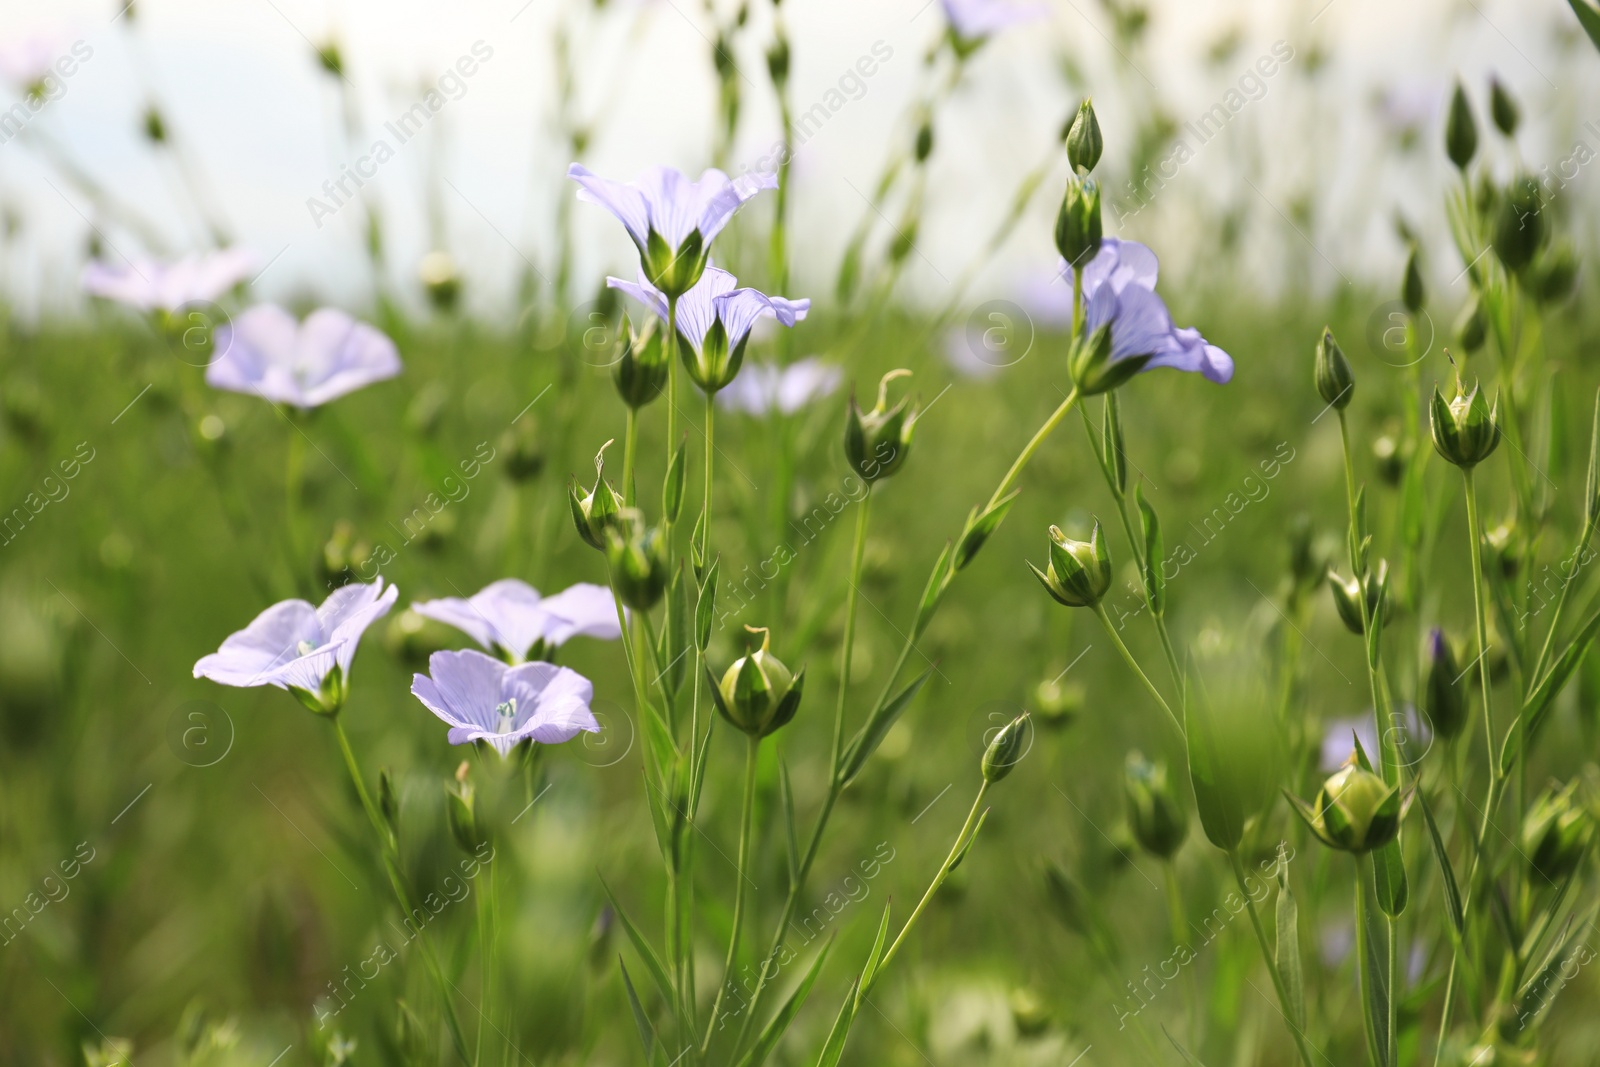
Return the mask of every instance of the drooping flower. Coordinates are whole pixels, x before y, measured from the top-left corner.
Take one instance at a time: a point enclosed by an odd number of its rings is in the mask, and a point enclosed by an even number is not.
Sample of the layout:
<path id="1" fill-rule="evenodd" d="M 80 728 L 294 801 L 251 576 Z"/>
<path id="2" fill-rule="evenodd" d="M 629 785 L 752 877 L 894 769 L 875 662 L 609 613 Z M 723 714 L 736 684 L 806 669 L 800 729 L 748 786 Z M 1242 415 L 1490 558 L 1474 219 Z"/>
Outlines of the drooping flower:
<path id="1" fill-rule="evenodd" d="M 597 732 L 601 729 L 589 706 L 593 696 L 593 684 L 571 669 L 540 662 L 511 666 L 475 650 L 435 652 L 429 659 L 429 674 L 415 674 L 411 691 L 423 705 L 451 727 L 447 736 L 451 745 L 485 740 L 504 756 L 523 740 L 549 745 L 564 742 L 583 732 Z"/>
<path id="2" fill-rule="evenodd" d="M 1084 268 L 1085 334 L 1083 349 L 1093 357 L 1093 370 L 1099 375 L 1111 378 L 1113 386 L 1126 378 L 1128 369 L 1119 374 L 1117 364 L 1122 363 L 1134 372 L 1162 367 L 1200 373 L 1219 385 L 1231 380 L 1234 362 L 1225 351 L 1205 341 L 1197 329 L 1175 327 L 1163 299 L 1154 291 L 1159 267 L 1154 253 L 1142 243 L 1104 237 L 1100 250 Z M 1073 274 L 1072 267 L 1063 260 L 1058 271 L 1070 288 Z M 1100 339 L 1099 352 L 1094 352 L 1096 336 Z M 1083 384 L 1087 391 L 1099 391 Z"/>
<path id="3" fill-rule="evenodd" d="M 192 674 L 226 685 L 241 687 L 272 685 L 288 690 L 314 711 L 336 715 L 346 697 L 351 664 L 364 630 L 390 610 L 398 595 L 397 586 L 386 587 L 381 576 L 369 584 L 352 583 L 335 590 L 318 608 L 300 599 L 285 600 L 263 611 L 244 629 L 227 638 L 217 652 L 201 658 L 195 665 Z"/>
<path id="4" fill-rule="evenodd" d="M 214 331 L 215 355 L 207 369 L 206 380 L 212 387 L 259 396 L 268 400 L 310 409 L 366 386 L 398 375 L 402 369 L 395 344 L 385 334 L 338 309 L 322 308 L 298 323 L 290 313 L 274 304 L 256 305 Z"/>
<path id="5" fill-rule="evenodd" d="M 676 320 L 680 353 L 692 379 L 703 389 L 712 394 L 728 385 L 739 371 L 751 329 L 758 319 L 769 315 L 788 328 L 805 318 L 810 306 L 810 299 L 791 300 L 781 297 L 770 297 L 751 287 L 739 288 L 732 273 L 708 265 L 699 281 L 678 299 Z M 647 278 L 642 269 L 639 283 L 608 276 L 607 285 L 629 294 L 665 320 L 670 315 L 666 295 Z"/>
<path id="6" fill-rule="evenodd" d="M 814 401 L 828 396 L 837 389 L 843 378 L 842 370 L 815 357 L 807 357 L 787 367 L 765 364 L 751 366 L 717 397 L 724 407 L 756 416 L 765 416 L 775 411 L 787 415 L 792 414 Z"/>
<path id="7" fill-rule="evenodd" d="M 412 608 L 419 614 L 460 629 L 488 650 L 515 664 L 528 660 L 548 660 L 557 648 L 576 635 L 616 640 L 621 634 L 612 593 L 603 586 L 580 582 L 553 596 L 543 598 L 537 590 L 519 579 L 506 579 L 492 583 L 470 598 L 444 598 L 415 603 Z"/>
<path id="8" fill-rule="evenodd" d="M 241 248 L 230 248 L 214 252 L 193 253 L 168 263 L 144 257 L 122 265 L 96 261 L 86 265 L 81 278 L 84 289 L 92 295 L 115 301 L 143 311 L 175 312 L 189 304 L 214 301 L 252 275 L 256 262 L 253 253 Z"/>
<path id="9" fill-rule="evenodd" d="M 606 207 L 625 227 L 640 252 L 642 275 L 665 294 L 682 295 L 698 282 L 707 263 L 711 242 L 743 203 L 764 189 L 776 189 L 777 175 L 769 173 L 744 174 L 732 179 L 721 170 L 707 169 L 698 181 L 692 181 L 676 169 L 658 166 L 649 169 L 632 183 L 603 179 L 576 162 L 570 165 L 567 176 L 580 184 L 579 199 Z"/>
<path id="10" fill-rule="evenodd" d="M 1039 5 L 1021 3 L 1010 0 L 941 0 L 941 5 L 952 31 L 960 41 L 971 43 L 980 42 L 999 30 L 1040 20 L 1047 15 L 1046 9 Z"/>

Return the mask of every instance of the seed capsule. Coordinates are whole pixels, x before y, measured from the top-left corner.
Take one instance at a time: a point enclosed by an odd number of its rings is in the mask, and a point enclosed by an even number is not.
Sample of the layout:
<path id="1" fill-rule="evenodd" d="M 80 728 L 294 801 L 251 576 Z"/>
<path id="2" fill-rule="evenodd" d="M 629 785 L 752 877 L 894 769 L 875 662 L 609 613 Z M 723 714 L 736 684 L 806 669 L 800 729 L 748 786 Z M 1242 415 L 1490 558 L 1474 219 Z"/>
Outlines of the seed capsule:
<path id="1" fill-rule="evenodd" d="M 1069 161 L 1075 170 L 1083 174 L 1093 171 L 1103 153 L 1103 138 L 1091 100 L 1085 99 L 1081 105 L 1067 136 L 1067 148 Z"/>
<path id="2" fill-rule="evenodd" d="M 1003 780 L 1026 754 L 1029 735 L 1029 714 L 1025 712 L 999 730 L 991 741 L 981 761 L 981 772 L 985 781 L 992 784 Z"/>
<path id="3" fill-rule="evenodd" d="M 1104 548 L 1100 523 L 1096 519 L 1089 542 L 1070 540 L 1058 527 L 1050 526 L 1049 564 L 1044 572 L 1029 563 L 1030 570 L 1056 601 L 1070 607 L 1095 606 L 1110 588 L 1112 577 L 1112 565 L 1108 551 Z"/>
<path id="4" fill-rule="evenodd" d="M 1447 403 L 1436 387 L 1430 407 L 1430 417 L 1432 437 L 1435 448 L 1444 459 L 1463 469 L 1473 468 L 1494 452 L 1500 440 L 1498 421 L 1498 397 L 1492 405 L 1488 403 L 1475 383 L 1470 393 L 1464 393 L 1458 378 L 1456 396 Z"/>
<path id="5" fill-rule="evenodd" d="M 597 475 L 594 488 L 584 494 L 575 483 L 570 487 L 569 500 L 576 529 L 585 543 L 598 550 L 606 551 L 606 532 L 617 524 L 620 500 L 604 478 L 604 450 L 613 443 L 609 440 L 596 456 L 595 462 Z"/>
<path id="6" fill-rule="evenodd" d="M 891 408 L 887 399 L 888 384 L 895 378 L 911 376 L 910 370 L 899 369 L 888 373 L 881 380 L 876 404 L 870 411 L 862 413 L 852 395 L 847 410 L 844 444 L 846 456 L 852 470 L 869 483 L 888 477 L 898 470 L 908 455 L 920 410 L 904 397 Z"/>
<path id="7" fill-rule="evenodd" d="M 1400 796 L 1397 788 L 1388 785 L 1374 773 L 1357 765 L 1352 756 L 1352 762 L 1327 779 L 1311 805 L 1291 796 L 1295 809 L 1316 837 L 1331 848 L 1355 853 L 1365 853 L 1384 846 L 1394 839 L 1398 832 L 1400 816 Z"/>
<path id="8" fill-rule="evenodd" d="M 1099 252 L 1103 235 L 1101 193 L 1098 185 L 1093 179 L 1076 177 L 1070 178 L 1056 221 L 1055 238 L 1057 249 L 1070 265 L 1077 267 L 1084 265 Z"/>
<path id="9" fill-rule="evenodd" d="M 803 693 L 804 669 L 794 674 L 769 650 L 770 634 L 767 628 L 746 627 L 748 632 L 762 636 L 760 648 L 735 661 L 719 680 L 710 675 L 712 697 L 719 712 L 728 722 L 748 735 L 757 738 L 768 736 L 791 721 L 798 709 Z"/>

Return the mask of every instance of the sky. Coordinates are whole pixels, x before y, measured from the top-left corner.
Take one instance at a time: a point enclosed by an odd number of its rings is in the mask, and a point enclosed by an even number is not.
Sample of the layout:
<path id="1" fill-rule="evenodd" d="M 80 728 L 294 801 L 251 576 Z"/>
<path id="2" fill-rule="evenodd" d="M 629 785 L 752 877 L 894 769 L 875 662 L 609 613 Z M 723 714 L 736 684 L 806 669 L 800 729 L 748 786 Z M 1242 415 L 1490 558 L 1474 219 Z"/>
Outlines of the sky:
<path id="1" fill-rule="evenodd" d="M 263 265 L 256 291 L 273 300 L 316 298 L 358 307 L 372 299 L 362 245 L 363 209 L 324 187 L 358 164 L 385 222 L 393 279 L 414 294 L 417 264 L 430 248 L 445 247 L 459 260 L 472 310 L 501 318 L 518 314 L 518 280 L 527 273 L 545 293 L 555 265 L 557 203 L 572 194 L 560 129 L 553 44 L 560 28 L 570 39 L 577 110 L 595 129 L 583 160 L 597 172 L 626 178 L 657 162 L 695 171 L 709 163 L 716 96 L 705 7 L 682 0 L 612 0 L 603 7 L 551 0 L 140 0 L 130 16 L 111 0 L 0 2 L 0 55 L 32 35 L 54 36 L 61 54 L 87 53 L 57 95 L 0 147 L 0 203 L 16 230 L 0 254 L 0 286 L 25 317 L 82 306 L 77 280 L 94 233 L 107 260 L 136 259 L 155 250 L 86 199 L 66 167 L 79 166 L 150 222 L 169 254 L 207 247 L 207 227 L 194 192 Z M 934 305 L 978 262 L 972 301 L 1021 289 L 1052 270 L 1049 224 L 1063 171 L 1053 171 L 1025 223 L 991 262 L 978 257 L 1026 173 L 1049 157 L 1055 133 L 1081 93 L 1093 93 L 1111 158 L 1123 161 L 1139 118 L 1159 103 L 1194 150 L 1135 196 L 1114 163 L 1105 168 L 1120 232 L 1152 243 L 1169 263 L 1202 271 L 1213 254 L 1198 218 L 1239 209 L 1254 219 L 1244 256 L 1266 288 L 1283 282 L 1289 262 L 1324 289 L 1396 276 L 1403 254 L 1391 222 L 1397 210 L 1442 234 L 1441 193 L 1452 177 L 1438 147 L 1442 100 L 1458 74 L 1482 104 L 1486 77 L 1496 73 L 1524 103 L 1521 163 L 1536 170 L 1569 161 L 1577 138 L 1600 148 L 1599 64 L 1562 0 L 1149 0 L 1150 37 L 1134 50 L 1119 47 L 1103 0 L 1040 0 L 1044 21 L 999 34 L 972 57 L 958 88 L 940 109 L 924 219 L 902 296 Z M 889 146 L 907 138 L 907 109 L 925 83 L 924 55 L 944 30 L 939 0 L 786 0 L 797 111 L 822 104 L 827 116 L 796 154 L 795 287 L 826 291 L 849 230 L 861 219 Z M 773 9 L 757 0 L 734 54 L 745 106 L 730 169 L 758 167 L 779 133 L 763 58 Z M 578 252 L 574 274 L 585 285 L 631 269 L 632 246 L 598 207 L 572 206 Z M 362 126 L 353 141 L 343 133 L 340 85 L 314 63 L 314 45 L 338 40 Z M 1207 140 L 1182 132 L 1241 85 L 1245 104 Z M 154 154 L 141 135 L 141 115 L 157 101 L 177 151 Z M 391 127 L 433 88 L 446 102 L 403 142 Z M 1563 194 L 1592 226 L 1594 193 L 1584 164 Z M 1250 80 L 1262 58 L 1288 52 L 1271 76 Z M 1416 149 L 1401 150 L 1406 125 L 1418 128 Z M 1216 62 L 1206 56 L 1224 38 L 1235 42 Z M 870 78 L 851 73 L 869 56 Z M 373 159 L 380 139 L 394 154 Z M 1435 270 L 1448 283 L 1447 254 Z"/>

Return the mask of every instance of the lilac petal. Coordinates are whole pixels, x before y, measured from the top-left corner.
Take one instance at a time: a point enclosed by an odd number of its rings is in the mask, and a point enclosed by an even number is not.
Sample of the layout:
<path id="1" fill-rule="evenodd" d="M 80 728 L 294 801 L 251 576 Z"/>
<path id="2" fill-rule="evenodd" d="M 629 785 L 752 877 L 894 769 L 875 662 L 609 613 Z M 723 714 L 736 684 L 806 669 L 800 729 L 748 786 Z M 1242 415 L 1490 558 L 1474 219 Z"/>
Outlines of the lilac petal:
<path id="1" fill-rule="evenodd" d="M 537 635 L 520 644 L 510 635 L 517 630 L 515 619 L 520 614 L 538 612 L 541 598 L 537 590 L 518 579 L 506 579 L 491 584 L 470 599 L 445 598 L 415 603 L 412 608 L 418 613 L 461 630 L 488 650 L 498 645 L 518 655 L 524 654 Z"/>
<path id="2" fill-rule="evenodd" d="M 304 600 L 287 600 L 274 605 L 261 612 L 245 629 L 230 635 L 216 652 L 201 658 L 193 667 L 194 678 L 204 677 L 225 685 L 247 687 L 279 683 L 277 679 L 285 667 L 301 656 L 299 648 L 303 641 L 315 647 L 323 644 L 321 626 L 314 608 Z"/>
<path id="3" fill-rule="evenodd" d="M 570 669 L 546 663 L 531 663 L 512 669 L 505 675 L 504 690 L 506 696 L 516 698 L 518 710 L 516 734 L 546 745 L 565 742 L 580 732 L 597 732 L 601 729 L 589 706 L 593 698 L 593 683 Z"/>
<path id="4" fill-rule="evenodd" d="M 664 322 L 668 319 L 669 310 L 666 296 L 649 284 L 641 267 L 639 274 L 640 280 L 637 284 L 620 278 L 608 276 L 606 280 L 607 286 L 629 295 L 652 311 Z"/>
<path id="5" fill-rule="evenodd" d="M 151 279 L 158 268 L 152 260 L 138 260 L 127 266 L 118 266 L 96 261 L 86 265 L 81 275 L 81 285 L 89 294 L 132 306 L 141 310 L 149 310 L 152 306 L 153 287 Z"/>
<path id="6" fill-rule="evenodd" d="M 777 174 L 763 172 L 742 174 L 730 182 L 721 171 L 708 170 L 701 178 L 702 187 L 714 175 L 726 184 L 706 200 L 700 211 L 698 226 L 704 242 L 708 245 L 744 203 L 762 190 L 778 188 Z"/>
<path id="7" fill-rule="evenodd" d="M 958 36 L 968 40 L 979 40 L 1009 26 L 1023 24 L 1045 17 L 1046 11 L 1041 7 L 1002 0 L 941 0 L 946 18 Z"/>
<path id="8" fill-rule="evenodd" d="M 297 403 L 299 390 L 290 372 L 295 357 L 298 324 L 290 313 L 275 305 L 262 303 L 238 315 L 232 322 L 218 327 L 213 336 L 214 356 L 206 372 L 206 382 L 215 388 L 256 395 L 274 402 Z"/>
<path id="9" fill-rule="evenodd" d="M 212 253 L 191 254 L 168 264 L 146 258 L 120 265 L 92 262 L 85 267 L 80 280 L 88 293 L 144 310 L 161 309 L 171 312 L 193 303 L 212 302 L 247 278 L 254 269 L 254 256 L 245 249 L 231 248 Z"/>
<path id="10" fill-rule="evenodd" d="M 1157 282 L 1159 267 L 1157 257 L 1147 246 L 1133 241 L 1126 241 L 1113 237 L 1105 237 L 1102 241 L 1099 249 L 1084 268 L 1083 291 L 1085 299 L 1090 298 L 1103 286 L 1109 283 L 1111 290 L 1119 293 L 1132 285 L 1153 291 Z M 1065 260 L 1061 259 L 1058 264 L 1058 276 L 1064 280 L 1070 309 L 1070 296 L 1074 270 Z"/>
<path id="11" fill-rule="evenodd" d="M 579 200 L 596 204 L 611 212 L 625 226 L 633 240 L 641 250 L 646 246 L 650 224 L 650 213 L 643 193 L 633 185 L 599 177 L 580 164 L 572 163 L 567 176 L 581 185 L 577 195 Z"/>
<path id="12" fill-rule="evenodd" d="M 732 273 L 707 265 L 699 282 L 680 297 L 677 304 L 677 330 L 687 340 L 694 351 L 698 353 L 711 326 L 717 317 L 716 298 L 733 290 L 738 285 Z"/>
<path id="13" fill-rule="evenodd" d="M 429 675 L 415 674 L 411 692 L 443 722 L 466 731 L 494 732 L 500 723 L 498 709 L 503 700 L 502 681 L 508 669 L 505 664 L 481 652 L 470 650 L 435 652 L 429 659 Z M 451 730 L 451 743 L 460 743 L 473 738 L 456 738 L 457 730 Z"/>
<path id="14" fill-rule="evenodd" d="M 383 580 L 380 576 L 370 585 L 348 585 L 337 590 L 326 600 L 318 612 L 326 631 L 328 642 L 339 646 L 338 663 L 348 680 L 352 661 L 362 636 L 371 624 L 388 613 L 397 599 L 398 589 L 393 585 L 383 588 Z M 359 592 L 335 602 L 335 598 L 353 588 Z"/>
<path id="15" fill-rule="evenodd" d="M 393 342 L 381 332 L 337 309 L 327 308 L 314 312 L 300 324 L 284 309 L 264 303 L 246 310 L 229 325 L 220 326 L 214 335 L 215 354 L 205 378 L 214 387 L 256 395 L 271 401 L 309 408 L 318 406 L 362 387 L 399 374 L 402 367 Z"/>
<path id="16" fill-rule="evenodd" d="M 781 371 L 771 364 L 747 364 L 730 384 L 716 394 L 717 402 L 729 410 L 742 412 L 756 416 L 766 415 L 776 407 Z"/>
<path id="17" fill-rule="evenodd" d="M 1173 328 L 1169 314 L 1162 299 L 1152 291 L 1135 286 L 1114 294 L 1108 285 L 1097 291 L 1095 304 L 1106 294 L 1117 304 L 1117 310 L 1112 327 L 1111 361 L 1155 355 L 1164 352 L 1170 343 Z"/>
<path id="18" fill-rule="evenodd" d="M 779 409 L 790 415 L 812 401 L 831 395 L 841 384 L 843 377 L 842 369 L 812 357 L 799 361 L 784 371 L 778 383 L 777 402 Z"/>
<path id="19" fill-rule="evenodd" d="M 559 646 L 574 636 L 586 636 L 609 640 L 621 637 L 615 599 L 609 589 L 592 583 L 577 583 L 558 594 L 545 599 L 541 606 L 549 617 L 544 640 Z"/>
<path id="20" fill-rule="evenodd" d="M 738 344 L 748 333 L 759 317 L 770 314 L 785 326 L 791 327 L 808 313 L 810 299 L 790 300 L 780 297 L 769 297 L 752 288 L 740 288 L 715 297 L 713 303 L 727 334 L 730 348 Z"/>
<path id="21" fill-rule="evenodd" d="M 1230 356 L 1221 349 L 1206 342 L 1197 329 L 1187 327 L 1174 329 L 1167 348 L 1150 361 L 1148 368 L 1167 367 L 1184 371 L 1202 373 L 1207 379 L 1219 384 L 1226 384 L 1233 375 L 1233 362 Z"/>
<path id="22" fill-rule="evenodd" d="M 304 389 L 304 406 L 318 406 L 370 384 L 397 376 L 402 370 L 397 350 L 392 340 L 376 329 L 335 308 L 325 308 L 314 312 L 301 324 L 298 339 L 298 364 L 295 371 Z"/>
<path id="23" fill-rule="evenodd" d="M 670 248 L 676 250 L 698 225 L 701 206 L 701 184 L 691 182 L 680 172 L 673 168 L 658 166 L 649 169 L 638 179 L 638 184 L 647 207 L 650 227 L 662 237 Z M 708 175 L 721 173 L 707 171 Z"/>

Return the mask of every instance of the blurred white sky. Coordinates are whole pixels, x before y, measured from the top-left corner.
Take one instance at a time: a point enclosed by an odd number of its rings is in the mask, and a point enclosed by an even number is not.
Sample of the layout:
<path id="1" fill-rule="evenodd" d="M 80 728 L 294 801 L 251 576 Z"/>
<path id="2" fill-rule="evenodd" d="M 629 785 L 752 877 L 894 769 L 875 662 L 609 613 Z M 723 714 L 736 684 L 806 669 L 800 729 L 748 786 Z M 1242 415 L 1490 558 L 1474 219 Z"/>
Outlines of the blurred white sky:
<path id="1" fill-rule="evenodd" d="M 373 179 L 388 225 L 396 277 L 408 285 L 428 244 L 427 188 L 439 189 L 448 246 L 461 258 L 473 307 L 507 316 L 525 259 L 552 274 L 555 199 L 572 194 L 554 124 L 553 27 L 572 24 L 582 110 L 601 113 L 586 161 L 598 172 L 625 178 L 656 161 L 694 170 L 708 163 L 714 97 L 704 9 L 688 0 L 611 0 L 604 10 L 546 0 L 140 0 L 135 26 L 113 20 L 120 0 L 3 0 L 0 40 L 56 25 L 94 52 L 21 136 L 0 144 L 0 197 L 21 221 L 21 232 L 0 256 L 0 282 L 25 314 L 74 304 L 92 208 L 38 153 L 37 134 L 46 134 L 159 225 L 175 250 L 204 246 L 203 232 L 167 160 L 149 152 L 138 131 L 145 100 L 157 99 L 239 238 L 271 265 L 257 289 L 280 300 L 309 292 L 361 307 L 369 296 L 355 208 L 316 227 L 306 201 L 355 157 L 341 136 L 334 85 L 313 63 L 311 41 L 340 40 L 372 139 L 477 42 L 493 51 L 453 101 Z M 1439 104 L 1457 71 L 1482 105 L 1486 75 L 1495 71 L 1521 99 L 1528 125 L 1519 147 L 1529 167 L 1558 164 L 1580 136 L 1600 152 L 1600 62 L 1562 0 L 1153 0 L 1149 42 L 1125 64 L 1108 40 L 1110 19 L 1099 0 L 1048 0 L 1049 21 L 1000 35 L 973 58 L 963 87 L 939 117 L 939 145 L 908 292 L 936 303 L 1004 213 L 1019 179 L 1042 158 L 1077 92 L 1062 75 L 1065 54 L 1094 94 L 1106 134 L 1112 193 L 1119 189 L 1135 117 L 1158 99 L 1181 121 L 1197 118 L 1281 39 L 1296 57 L 1120 231 L 1151 243 L 1171 267 L 1203 269 L 1207 253 L 1194 245 L 1195 218 L 1241 208 L 1255 220 L 1246 236 L 1263 285 L 1284 277 L 1284 263 L 1302 262 L 1321 286 L 1397 276 L 1401 253 L 1389 223 L 1397 206 L 1441 234 L 1440 193 L 1449 177 L 1439 146 Z M 860 96 L 835 113 L 797 157 L 796 296 L 827 290 L 842 247 L 919 83 L 922 56 L 942 29 L 938 0 L 787 0 L 797 106 L 809 108 L 879 41 L 892 51 Z M 736 160 L 757 160 L 778 135 L 762 59 L 771 7 L 758 0 L 738 58 L 747 102 Z M 1048 225 L 1061 175 L 1057 171 L 1030 219 L 971 293 L 973 303 L 1050 272 Z M 630 245 L 599 208 L 577 206 L 580 287 L 631 267 Z M 1376 101 L 1421 120 L 1420 148 L 1402 155 Z M 1231 58 L 1209 66 L 1205 52 L 1228 32 L 1240 37 Z M 1595 177 L 1581 172 L 1568 191 L 1576 205 L 1593 204 Z M 117 249 L 133 257 L 143 250 L 127 230 L 105 227 Z M 1317 187 L 1317 214 L 1306 223 L 1294 206 Z M 1443 254 L 1434 267 L 1442 285 L 1455 273 Z M 1305 77 L 1317 52 L 1328 64 L 1315 81 Z"/>

